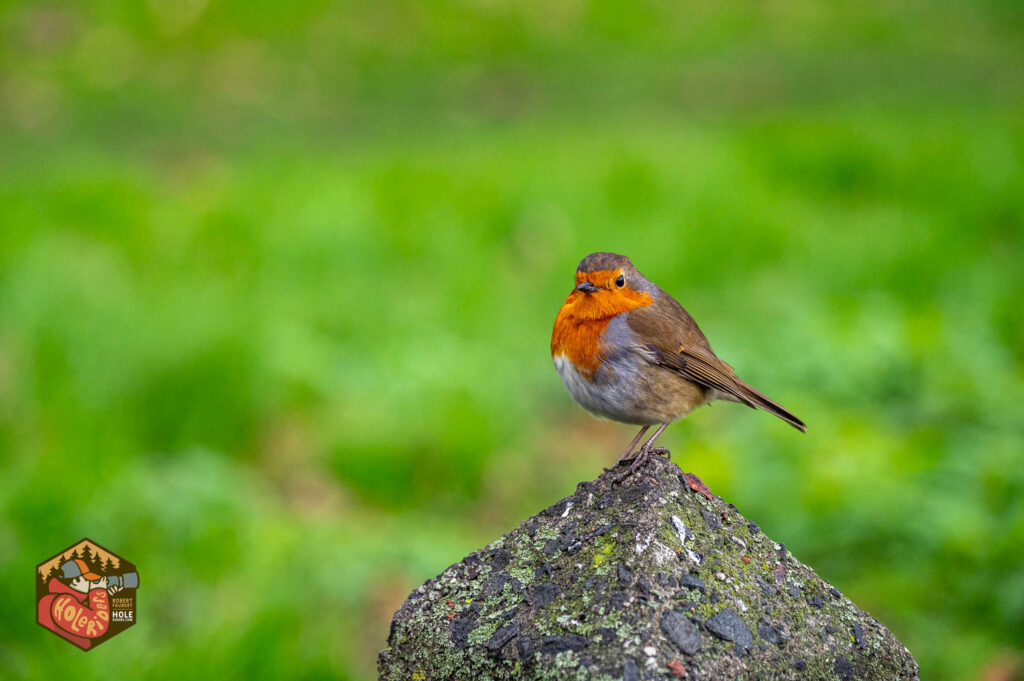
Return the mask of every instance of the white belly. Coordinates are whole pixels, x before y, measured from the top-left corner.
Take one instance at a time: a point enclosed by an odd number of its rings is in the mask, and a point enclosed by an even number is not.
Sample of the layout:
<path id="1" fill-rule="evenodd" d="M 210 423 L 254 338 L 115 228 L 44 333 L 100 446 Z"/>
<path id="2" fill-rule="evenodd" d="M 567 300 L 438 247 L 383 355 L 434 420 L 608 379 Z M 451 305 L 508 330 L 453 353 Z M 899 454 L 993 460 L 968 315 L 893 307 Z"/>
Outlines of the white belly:
<path id="1" fill-rule="evenodd" d="M 579 372 L 565 354 L 554 356 L 555 367 L 564 385 L 574 400 L 588 411 L 598 416 L 625 423 L 640 425 L 652 425 L 659 422 L 641 413 L 642 409 L 637 409 L 636 380 L 637 367 L 631 362 L 618 362 L 614 371 L 603 366 L 599 368 L 593 380 L 589 380 Z"/>

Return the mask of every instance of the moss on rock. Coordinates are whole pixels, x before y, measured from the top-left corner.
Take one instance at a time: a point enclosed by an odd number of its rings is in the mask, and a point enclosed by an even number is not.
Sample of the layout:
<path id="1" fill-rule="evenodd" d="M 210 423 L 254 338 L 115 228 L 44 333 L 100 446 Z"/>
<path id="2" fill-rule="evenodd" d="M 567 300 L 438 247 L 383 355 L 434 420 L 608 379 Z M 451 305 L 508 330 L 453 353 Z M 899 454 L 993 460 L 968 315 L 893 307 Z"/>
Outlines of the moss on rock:
<path id="1" fill-rule="evenodd" d="M 909 652 L 889 631 L 718 497 L 708 498 L 691 491 L 681 470 L 667 459 L 654 457 L 635 475 L 613 485 L 614 472 L 578 486 L 577 491 L 417 588 L 395 614 L 387 647 L 379 656 L 380 679 L 394 681 L 415 678 L 437 681 L 484 679 L 669 679 L 682 668 L 689 679 L 918 679 L 918 666 Z"/>

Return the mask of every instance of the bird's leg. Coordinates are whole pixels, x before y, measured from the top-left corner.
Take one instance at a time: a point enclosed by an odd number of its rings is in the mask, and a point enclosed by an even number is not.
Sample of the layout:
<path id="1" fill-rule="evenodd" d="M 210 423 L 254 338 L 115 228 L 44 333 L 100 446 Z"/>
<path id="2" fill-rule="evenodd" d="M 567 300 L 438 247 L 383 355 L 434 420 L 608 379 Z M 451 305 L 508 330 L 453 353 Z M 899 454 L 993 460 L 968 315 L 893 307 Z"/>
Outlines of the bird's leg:
<path id="1" fill-rule="evenodd" d="M 611 468 L 605 468 L 604 471 L 606 473 L 617 465 L 625 462 L 626 463 L 634 460 L 629 457 L 633 453 L 633 449 L 640 440 L 640 439 L 650 426 L 644 426 L 637 434 L 626 450 L 625 454 L 619 458 Z"/>
<path id="2" fill-rule="evenodd" d="M 648 454 L 654 453 L 668 456 L 670 451 L 666 448 L 656 448 L 652 446 L 656 440 L 664 430 L 668 427 L 669 423 L 663 423 L 649 440 L 642 446 L 640 451 L 641 453 L 645 452 Z"/>
<path id="3" fill-rule="evenodd" d="M 643 426 L 641 429 L 633 439 L 627 448 L 624 454 L 620 457 L 619 462 L 628 461 L 633 449 L 650 427 L 651 426 Z"/>
<path id="4" fill-rule="evenodd" d="M 646 462 L 651 454 L 668 454 L 668 450 L 663 448 L 654 448 L 653 443 L 658 437 L 667 427 L 670 423 L 663 423 L 649 440 L 645 443 L 631 460 L 632 462 L 628 469 L 614 479 L 613 483 L 620 482 L 634 473 Z M 628 461 L 631 459 L 623 459 L 622 461 Z"/>

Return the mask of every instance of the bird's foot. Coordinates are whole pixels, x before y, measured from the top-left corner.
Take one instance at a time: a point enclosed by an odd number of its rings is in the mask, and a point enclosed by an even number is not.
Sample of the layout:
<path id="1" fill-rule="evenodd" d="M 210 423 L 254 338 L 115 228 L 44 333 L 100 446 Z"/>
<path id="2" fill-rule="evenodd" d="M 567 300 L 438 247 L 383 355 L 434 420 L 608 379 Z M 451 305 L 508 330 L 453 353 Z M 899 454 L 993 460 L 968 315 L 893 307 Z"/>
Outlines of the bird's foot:
<path id="1" fill-rule="evenodd" d="M 620 465 L 626 463 L 632 463 L 640 453 L 641 450 L 637 450 L 635 453 L 629 450 L 622 455 L 614 466 L 603 468 L 604 472 L 610 472 Z"/>
<path id="2" fill-rule="evenodd" d="M 617 476 L 612 482 L 613 484 L 618 483 L 633 474 L 646 463 L 651 455 L 664 456 L 670 460 L 670 453 L 667 448 L 653 447 L 648 442 L 635 453 L 631 456 L 625 456 L 620 459 L 617 465 L 626 464 L 630 464 L 626 471 Z M 607 472 L 613 469 L 604 469 Z"/>
<path id="3" fill-rule="evenodd" d="M 641 449 L 631 455 L 623 455 L 618 461 L 616 465 L 626 463 L 633 463 L 638 457 L 642 456 L 646 458 L 649 455 L 655 455 L 664 456 L 666 459 L 671 460 L 670 449 L 661 447 L 641 447 Z M 605 472 L 609 472 L 615 468 L 605 468 Z"/>
<path id="4" fill-rule="evenodd" d="M 625 479 L 636 472 L 638 469 L 644 465 L 649 457 L 649 451 L 640 450 L 639 452 L 628 460 L 622 460 L 621 463 L 629 463 L 628 468 L 613 479 L 612 484 L 620 483 Z"/>
<path id="5" fill-rule="evenodd" d="M 624 463 L 631 463 L 635 458 L 636 455 L 623 454 L 618 460 L 614 466 L 610 467 L 604 467 L 603 470 L 606 473 L 611 472 L 620 465 Z"/>

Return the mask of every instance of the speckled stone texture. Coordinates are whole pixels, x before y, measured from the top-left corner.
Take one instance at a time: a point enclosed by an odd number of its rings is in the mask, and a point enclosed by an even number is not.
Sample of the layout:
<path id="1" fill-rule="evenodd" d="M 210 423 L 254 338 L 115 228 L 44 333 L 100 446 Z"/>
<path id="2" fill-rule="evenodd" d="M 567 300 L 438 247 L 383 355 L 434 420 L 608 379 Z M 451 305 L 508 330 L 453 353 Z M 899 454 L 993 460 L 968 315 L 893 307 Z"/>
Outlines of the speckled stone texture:
<path id="1" fill-rule="evenodd" d="M 612 481 L 622 468 L 578 486 L 576 493 L 523 522 L 521 526 L 452 566 L 414 591 L 394 616 L 387 648 L 378 657 L 381 680 L 473 681 L 479 679 L 802 679 L 918 679 L 918 666 L 908 650 L 889 631 L 719 498 L 699 494 L 675 464 L 656 455 L 635 475 L 615 485 Z"/>

